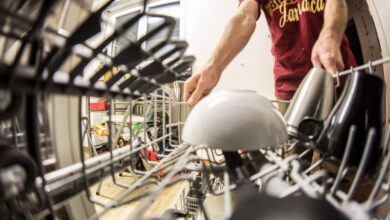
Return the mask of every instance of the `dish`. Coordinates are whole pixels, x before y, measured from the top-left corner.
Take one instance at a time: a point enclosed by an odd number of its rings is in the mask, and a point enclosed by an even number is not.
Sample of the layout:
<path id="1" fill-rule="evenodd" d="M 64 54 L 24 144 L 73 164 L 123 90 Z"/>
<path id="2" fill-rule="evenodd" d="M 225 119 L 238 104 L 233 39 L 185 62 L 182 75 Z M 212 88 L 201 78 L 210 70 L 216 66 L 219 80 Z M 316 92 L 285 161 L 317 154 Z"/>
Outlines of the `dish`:
<path id="1" fill-rule="evenodd" d="M 253 91 L 235 91 L 221 90 L 213 93 L 199 102 L 192 110 L 188 117 L 184 127 L 182 137 L 185 142 L 194 145 L 205 145 L 209 147 L 221 149 L 224 151 L 236 151 L 240 149 L 249 151 L 269 147 L 276 147 L 286 142 L 288 138 L 286 127 L 283 117 L 276 109 L 269 100 Z"/>

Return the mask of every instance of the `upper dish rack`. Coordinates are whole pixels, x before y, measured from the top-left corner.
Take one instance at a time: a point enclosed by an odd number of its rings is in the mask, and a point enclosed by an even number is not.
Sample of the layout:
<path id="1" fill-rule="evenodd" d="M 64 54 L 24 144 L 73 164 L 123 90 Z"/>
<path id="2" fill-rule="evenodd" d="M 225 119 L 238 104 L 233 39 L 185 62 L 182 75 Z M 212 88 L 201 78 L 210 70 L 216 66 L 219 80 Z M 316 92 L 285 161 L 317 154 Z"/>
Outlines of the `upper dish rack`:
<path id="1" fill-rule="evenodd" d="M 171 37 L 175 22 L 173 18 L 168 16 L 146 13 L 145 10 L 118 26 L 94 47 L 87 41 L 101 32 L 101 24 L 112 26 L 109 22 L 104 19 L 103 12 L 115 1 L 111 0 L 106 2 L 98 9 L 90 13 L 88 17 L 69 35 L 62 34 L 48 26 L 44 23 L 51 17 L 50 12 L 59 1 L 38 1 L 39 6 L 36 19 L 32 19 L 23 16 L 6 8 L 0 8 L 2 15 L 0 19 L 5 25 L 0 34 L 8 42 L 15 42 L 14 56 L 5 50 L 9 49 L 6 45 L 3 49 L 0 67 L 0 88 L 12 90 L 16 93 L 37 93 L 41 92 L 50 93 L 70 94 L 80 96 L 85 95 L 101 97 L 139 98 L 142 94 L 147 94 L 164 84 L 188 77 L 187 71 L 194 61 L 194 57 L 183 55 L 189 45 L 184 41 L 172 41 Z M 127 38 L 128 44 L 114 56 L 109 56 L 105 51 L 110 44 L 119 37 L 125 37 L 125 32 L 144 16 L 162 19 L 161 23 L 149 31 L 137 41 L 133 41 Z M 83 76 L 84 68 L 94 59 L 99 59 L 103 66 L 89 77 Z M 149 49 L 145 49 L 143 45 L 147 40 L 165 31 L 167 33 L 165 39 Z M 102 76 L 114 67 L 119 71 L 106 84 L 99 81 Z M 123 76 L 130 72 L 131 77 L 123 80 Z M 145 59 L 149 61 L 147 65 L 139 66 Z M 77 59 L 79 62 L 69 62 L 70 59 Z M 169 50 L 160 51 L 168 46 Z"/>

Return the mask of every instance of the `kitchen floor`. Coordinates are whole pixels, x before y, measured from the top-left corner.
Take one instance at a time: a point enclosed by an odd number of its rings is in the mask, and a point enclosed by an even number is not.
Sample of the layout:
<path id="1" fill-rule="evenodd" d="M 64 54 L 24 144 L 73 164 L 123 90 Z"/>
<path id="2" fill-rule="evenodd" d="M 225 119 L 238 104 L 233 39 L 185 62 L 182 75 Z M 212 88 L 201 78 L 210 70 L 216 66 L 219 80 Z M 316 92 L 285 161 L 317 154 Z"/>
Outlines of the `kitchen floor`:
<path id="1" fill-rule="evenodd" d="M 170 187 L 165 189 L 157 196 L 153 202 L 145 212 L 144 217 L 151 218 L 151 217 L 160 216 L 169 209 L 177 207 L 182 205 L 182 198 L 184 189 L 188 189 L 188 182 L 180 182 Z M 137 210 L 137 206 L 140 205 L 143 200 L 138 201 L 109 210 L 106 214 L 99 218 L 103 220 L 122 219 L 134 219 Z M 107 177 L 104 181 L 99 195 L 95 195 L 96 200 L 103 203 L 109 203 L 114 198 L 127 189 L 125 189 L 114 184 L 111 177 Z M 130 184 L 137 180 L 129 174 L 125 172 L 123 176 L 117 176 L 117 181 L 123 184 Z M 128 199 L 141 194 L 151 190 L 156 186 L 152 185 L 148 185 L 131 193 L 126 199 Z M 91 187 L 91 192 L 95 194 L 98 184 Z M 103 209 L 101 206 L 95 205 L 96 212 L 98 212 Z"/>

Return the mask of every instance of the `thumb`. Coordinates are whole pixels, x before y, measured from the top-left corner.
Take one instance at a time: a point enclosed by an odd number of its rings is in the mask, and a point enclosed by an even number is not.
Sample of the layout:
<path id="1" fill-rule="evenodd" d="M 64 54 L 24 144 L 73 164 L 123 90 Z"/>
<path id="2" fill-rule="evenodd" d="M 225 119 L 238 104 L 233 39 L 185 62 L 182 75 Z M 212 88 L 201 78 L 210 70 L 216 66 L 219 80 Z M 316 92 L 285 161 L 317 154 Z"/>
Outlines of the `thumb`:
<path id="1" fill-rule="evenodd" d="M 313 66 L 313 67 L 322 68 L 321 62 L 319 57 L 317 56 L 319 55 L 314 54 L 311 58 L 311 59 Z"/>
<path id="2" fill-rule="evenodd" d="M 184 91 L 183 98 L 186 103 L 193 92 L 195 90 L 198 83 L 199 77 L 200 79 L 200 74 L 196 75 L 194 75 L 185 82 L 184 87 Z"/>
<path id="3" fill-rule="evenodd" d="M 329 73 L 333 75 L 336 74 L 337 70 L 338 70 L 337 67 L 337 63 L 333 60 L 324 60 L 323 62 L 325 70 Z"/>

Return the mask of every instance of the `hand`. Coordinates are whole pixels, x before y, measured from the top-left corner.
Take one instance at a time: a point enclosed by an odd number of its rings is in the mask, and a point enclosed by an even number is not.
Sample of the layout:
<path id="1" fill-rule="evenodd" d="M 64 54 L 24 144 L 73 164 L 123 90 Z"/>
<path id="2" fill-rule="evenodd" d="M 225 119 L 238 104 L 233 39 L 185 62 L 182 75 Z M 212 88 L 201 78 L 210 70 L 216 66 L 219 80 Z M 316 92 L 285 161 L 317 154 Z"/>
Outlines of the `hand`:
<path id="1" fill-rule="evenodd" d="M 328 72 L 334 75 L 338 71 L 344 70 L 344 65 L 340 49 L 340 44 L 337 39 L 329 34 L 325 34 L 321 33 L 313 48 L 312 53 L 311 60 L 314 67 L 324 68 Z"/>
<path id="2" fill-rule="evenodd" d="M 202 98 L 208 95 L 217 84 L 219 80 L 221 73 L 218 71 L 211 67 L 206 67 L 206 68 L 202 70 L 197 74 L 194 75 L 185 82 L 184 89 L 184 101 L 186 101 L 189 105 L 191 107 L 195 106 Z"/>

